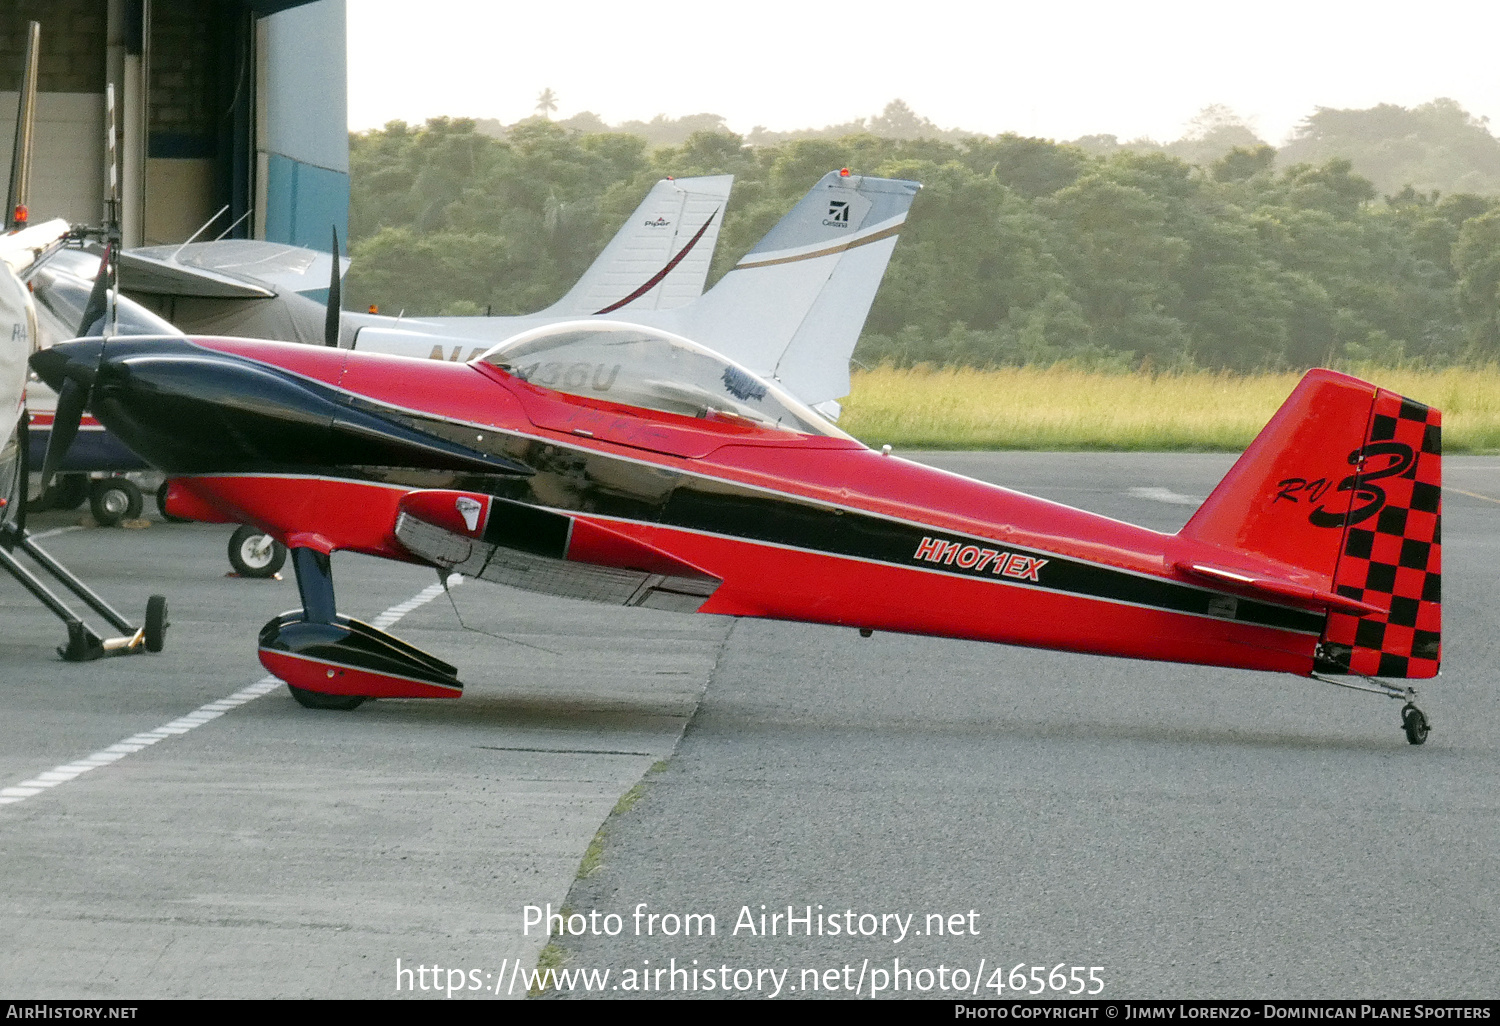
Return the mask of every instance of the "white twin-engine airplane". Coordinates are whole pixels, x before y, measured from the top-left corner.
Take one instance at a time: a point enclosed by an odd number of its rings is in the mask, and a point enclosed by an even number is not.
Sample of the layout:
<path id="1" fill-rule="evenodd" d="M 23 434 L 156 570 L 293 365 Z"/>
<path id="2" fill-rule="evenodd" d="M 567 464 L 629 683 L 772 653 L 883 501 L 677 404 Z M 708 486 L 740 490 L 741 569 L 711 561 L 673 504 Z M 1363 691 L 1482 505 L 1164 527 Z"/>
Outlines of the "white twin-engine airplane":
<path id="1" fill-rule="evenodd" d="M 536 314 L 517 317 L 429 317 L 404 320 L 345 313 L 342 343 L 358 350 L 459 361 L 472 359 L 500 341 L 545 324 L 591 315 L 657 327 L 695 340 L 748 369 L 779 384 L 824 415 L 836 420 L 841 400 L 850 390 L 849 361 L 919 184 L 915 182 L 853 175 L 846 169 L 829 173 L 714 287 L 689 303 L 650 302 L 650 287 L 690 252 L 681 237 L 697 223 L 690 219 L 673 244 L 679 246 L 661 270 L 647 278 L 625 276 L 617 282 L 588 276 L 556 305 Z M 621 240 L 619 235 L 600 258 L 601 264 Z M 640 281 L 627 293 L 626 283 Z"/>

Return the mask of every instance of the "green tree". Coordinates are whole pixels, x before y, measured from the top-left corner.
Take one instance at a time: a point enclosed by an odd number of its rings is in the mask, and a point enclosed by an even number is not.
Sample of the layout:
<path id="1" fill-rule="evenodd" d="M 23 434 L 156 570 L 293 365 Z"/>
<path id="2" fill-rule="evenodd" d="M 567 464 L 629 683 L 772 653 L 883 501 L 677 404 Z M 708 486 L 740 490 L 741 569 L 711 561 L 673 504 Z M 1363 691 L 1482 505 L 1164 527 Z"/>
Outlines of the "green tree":
<path id="1" fill-rule="evenodd" d="M 1493 359 L 1500 355 L 1500 207 L 1464 222 L 1453 250 L 1453 266 L 1458 278 L 1458 299 L 1475 355 L 1485 359 Z"/>

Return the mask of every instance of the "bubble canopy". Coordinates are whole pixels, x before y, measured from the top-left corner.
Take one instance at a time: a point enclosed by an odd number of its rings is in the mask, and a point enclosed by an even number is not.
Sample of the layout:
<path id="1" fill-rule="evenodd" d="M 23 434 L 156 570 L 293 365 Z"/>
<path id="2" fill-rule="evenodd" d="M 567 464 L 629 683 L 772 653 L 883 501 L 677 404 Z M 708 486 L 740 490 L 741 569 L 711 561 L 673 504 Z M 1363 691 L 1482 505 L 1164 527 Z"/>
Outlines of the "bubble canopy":
<path id="1" fill-rule="evenodd" d="M 523 333 L 495 346 L 477 359 L 538 386 L 587 398 L 693 417 L 729 416 L 792 432 L 838 437 L 847 436 L 781 388 L 707 348 L 670 332 L 638 324 L 592 320 L 555 323 Z"/>

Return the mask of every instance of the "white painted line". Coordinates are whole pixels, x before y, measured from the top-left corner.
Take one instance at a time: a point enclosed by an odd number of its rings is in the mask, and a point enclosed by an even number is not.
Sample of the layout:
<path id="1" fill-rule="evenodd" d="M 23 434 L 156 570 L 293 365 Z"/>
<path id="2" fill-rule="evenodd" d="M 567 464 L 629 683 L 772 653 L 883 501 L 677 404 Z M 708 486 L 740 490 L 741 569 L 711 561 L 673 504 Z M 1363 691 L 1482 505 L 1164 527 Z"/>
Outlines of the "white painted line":
<path id="1" fill-rule="evenodd" d="M 275 676 L 268 676 L 224 698 L 206 704 L 153 730 L 138 733 L 80 759 L 54 767 L 16 785 L 0 788 L 0 805 L 16 804 L 98 768 L 111 764 L 168 738 L 184 734 L 223 715 L 228 711 L 277 689 L 283 683 Z M 445 593 L 443 584 L 434 584 L 406 601 L 388 609 L 372 622 L 379 629 L 387 628 L 411 612 Z M 455 574 L 448 578 L 449 587 L 462 583 L 462 576 Z"/>
<path id="2" fill-rule="evenodd" d="M 1128 494 L 1134 497 L 1170 504 L 1180 505 L 1199 506 L 1203 502 L 1203 498 L 1180 494 L 1163 487 L 1133 487 L 1128 489 Z"/>
<path id="3" fill-rule="evenodd" d="M 64 527 L 56 528 L 39 533 L 29 535 L 30 540 L 36 541 L 83 529 L 82 525 L 73 525 Z"/>

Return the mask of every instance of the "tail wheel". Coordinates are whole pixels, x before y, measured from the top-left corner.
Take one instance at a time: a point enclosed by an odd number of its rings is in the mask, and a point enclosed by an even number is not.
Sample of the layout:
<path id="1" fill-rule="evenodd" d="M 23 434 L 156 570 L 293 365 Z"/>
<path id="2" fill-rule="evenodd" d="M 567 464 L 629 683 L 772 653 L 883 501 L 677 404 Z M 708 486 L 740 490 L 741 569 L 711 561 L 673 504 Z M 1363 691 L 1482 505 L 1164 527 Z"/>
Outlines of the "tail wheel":
<path id="1" fill-rule="evenodd" d="M 144 626 L 145 646 L 148 652 L 159 653 L 164 647 L 165 634 L 169 624 L 167 620 L 167 602 L 165 597 L 160 595 L 149 596 Z"/>
<path id="2" fill-rule="evenodd" d="M 366 700 L 365 696 L 337 695 L 313 691 L 288 685 L 293 698 L 304 708 L 324 710 L 347 711 L 355 709 Z"/>
<path id="3" fill-rule="evenodd" d="M 266 578 L 274 576 L 283 566 L 287 557 L 287 548 L 271 536 L 251 525 L 242 525 L 233 534 L 228 544 L 228 559 L 237 574 L 243 577 Z"/>
<path id="4" fill-rule="evenodd" d="M 102 526 L 114 526 L 125 520 L 139 518 L 143 507 L 143 498 L 139 487 L 125 477 L 111 477 L 94 481 L 90 487 L 90 507 L 95 521 Z"/>
<path id="5" fill-rule="evenodd" d="M 1424 713 L 1412 704 L 1406 704 L 1402 710 L 1402 725 L 1410 744 L 1419 745 L 1424 744 L 1430 731 L 1430 726 Z"/>

